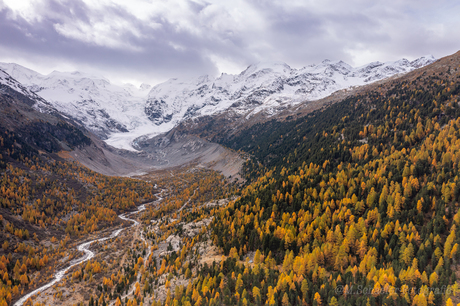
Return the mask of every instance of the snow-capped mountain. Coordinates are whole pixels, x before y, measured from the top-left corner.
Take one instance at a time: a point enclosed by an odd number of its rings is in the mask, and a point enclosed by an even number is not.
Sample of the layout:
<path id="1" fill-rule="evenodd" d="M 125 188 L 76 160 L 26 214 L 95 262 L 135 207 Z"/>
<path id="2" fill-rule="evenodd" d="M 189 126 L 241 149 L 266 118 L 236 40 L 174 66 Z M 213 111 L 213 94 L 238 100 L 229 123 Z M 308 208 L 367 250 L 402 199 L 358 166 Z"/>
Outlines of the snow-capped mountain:
<path id="1" fill-rule="evenodd" d="M 223 74 L 217 78 L 206 76 L 185 80 L 171 79 L 152 88 L 146 84 L 142 84 L 139 88 L 132 85 L 117 86 L 103 77 L 77 72 L 54 72 L 44 75 L 16 64 L 0 63 L 0 83 L 13 87 L 36 101 L 36 107 L 44 111 L 48 106 L 48 111 L 54 108 L 66 115 L 82 123 L 85 127 L 94 132 L 111 145 L 120 148 L 134 150 L 136 142 L 171 130 L 182 121 L 208 115 L 220 114 L 227 111 L 240 118 L 248 119 L 258 113 L 271 116 L 291 106 L 305 101 L 323 98 L 338 90 L 371 83 L 397 74 L 406 73 L 434 62 L 434 57 L 427 56 L 411 61 L 404 59 L 389 63 L 374 62 L 364 66 L 355 68 L 341 61 L 334 62 L 328 60 L 296 70 L 285 63 L 261 63 L 250 66 L 238 75 Z"/>
<path id="2" fill-rule="evenodd" d="M 0 67 L 21 84 L 22 88 L 32 94 L 38 95 L 48 101 L 59 111 L 79 121 L 102 138 L 106 138 L 112 133 L 133 131 L 139 126 L 153 126 L 143 111 L 146 98 L 151 86 L 143 83 L 139 89 L 133 85 L 118 86 L 110 83 L 106 78 L 79 72 L 62 72 L 54 71 L 47 75 L 43 75 L 34 71 L 16 64 L 0 63 Z"/>
<path id="3" fill-rule="evenodd" d="M 256 65 L 252 65 L 238 75 L 223 74 L 217 78 L 206 76 L 188 80 L 173 79 L 153 87 L 149 94 L 145 110 L 149 118 L 158 126 L 168 125 L 173 126 L 185 119 L 214 114 L 227 110 L 233 111 L 248 118 L 257 113 L 263 111 L 269 115 L 274 114 L 280 109 L 308 100 L 316 100 L 325 97 L 338 90 L 355 86 L 368 84 L 398 74 L 405 73 L 429 64 L 435 61 L 434 56 L 425 56 L 411 62 L 405 59 L 389 63 L 374 62 L 361 67 L 354 68 L 342 61 L 334 62 L 326 60 L 319 64 L 307 66 L 301 69 L 294 69 L 284 63 L 260 63 Z"/>

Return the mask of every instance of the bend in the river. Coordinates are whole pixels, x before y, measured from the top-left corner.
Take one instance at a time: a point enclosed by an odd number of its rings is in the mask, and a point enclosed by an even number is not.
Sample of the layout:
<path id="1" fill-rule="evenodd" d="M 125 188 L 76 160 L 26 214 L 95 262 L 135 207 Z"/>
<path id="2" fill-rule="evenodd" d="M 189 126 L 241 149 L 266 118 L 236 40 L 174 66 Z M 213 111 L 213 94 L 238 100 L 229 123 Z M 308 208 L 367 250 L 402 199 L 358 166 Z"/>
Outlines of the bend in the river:
<path id="1" fill-rule="evenodd" d="M 78 245 L 77 249 L 80 251 L 85 253 L 83 257 L 70 261 L 70 265 L 65 268 L 58 271 L 55 275 L 54 279 L 50 282 L 38 288 L 27 294 L 17 301 L 13 306 L 21 306 L 31 297 L 51 287 L 62 279 L 68 270 L 77 265 L 91 259 L 95 256 L 95 253 L 89 250 L 90 245 L 95 242 L 100 242 L 117 237 L 125 228 L 121 228 L 114 231 L 110 236 L 102 238 L 95 239 Z M 156 201 L 138 206 L 136 211 L 131 212 L 122 214 L 118 216 L 120 219 L 133 222 L 130 228 L 138 225 L 140 223 L 133 219 L 127 217 L 131 215 L 145 210 L 145 205 L 150 204 L 161 201 L 162 199 L 160 196 Z"/>

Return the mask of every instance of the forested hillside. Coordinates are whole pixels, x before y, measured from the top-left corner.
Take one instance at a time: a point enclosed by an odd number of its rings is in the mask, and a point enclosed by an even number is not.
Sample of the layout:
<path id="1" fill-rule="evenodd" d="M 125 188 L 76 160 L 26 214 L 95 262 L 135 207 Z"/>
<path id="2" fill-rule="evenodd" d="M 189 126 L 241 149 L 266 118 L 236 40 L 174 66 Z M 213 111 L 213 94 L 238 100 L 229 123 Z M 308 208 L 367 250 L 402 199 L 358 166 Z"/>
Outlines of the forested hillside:
<path id="1" fill-rule="evenodd" d="M 0 250 L 0 305 L 9 304 L 21 295 L 46 281 L 63 258 L 68 256 L 72 250 L 71 243 L 76 239 L 120 223 L 119 212 L 131 209 L 140 203 L 154 200 L 156 191 L 152 183 L 124 178 L 103 176 L 90 170 L 71 160 L 63 148 L 73 148 L 90 143 L 90 139 L 77 128 L 60 117 L 49 114 L 41 114 L 29 106 L 34 104 L 18 93 L 11 95 L 11 90 L 2 92 L 0 96 L 1 113 L 0 136 L 0 239 L 2 248 Z"/>
<path id="2" fill-rule="evenodd" d="M 68 244 L 73 240 L 120 223 L 117 213 L 132 208 L 141 203 L 153 200 L 155 191 L 152 184 L 137 180 L 103 176 L 93 172 L 76 163 L 53 160 L 43 156 L 24 157 L 20 152 L 18 161 L 11 161 L 11 156 L 2 151 L 2 161 L 8 161 L 6 168 L 2 169 L 2 179 L 0 183 L 0 220 L 2 228 L 1 234 L 2 248 L 0 252 L 0 268 L 3 284 L 0 294 L 0 301 L 10 301 L 30 289 L 34 288 L 47 279 L 49 273 L 72 248 Z M 33 274 L 46 266 L 51 267 L 40 274 Z"/>
<path id="3" fill-rule="evenodd" d="M 435 67 L 387 84 L 359 96 L 352 97 L 292 122 L 272 121 L 252 127 L 227 143 L 231 148 L 245 150 L 255 156 L 247 166 L 247 178 L 255 181 L 243 190 L 240 198 L 222 211 L 212 224 L 213 240 L 229 257 L 222 263 L 206 271 L 210 277 L 218 276 L 226 285 L 219 289 L 217 284 L 203 289 L 209 277 L 195 284 L 203 299 L 214 298 L 215 304 L 321 305 L 361 305 L 403 305 L 452 304 L 459 287 L 456 281 L 460 218 L 459 208 L 460 112 L 458 97 L 460 90 L 460 74 L 457 54 Z M 237 262 L 255 250 L 254 263 L 245 265 Z"/>
<path id="4" fill-rule="evenodd" d="M 453 305 L 460 302 L 458 278 L 460 253 L 460 192 L 459 181 L 460 159 L 460 53 L 411 73 L 376 85 L 295 120 L 271 121 L 254 125 L 222 141 L 227 147 L 245 152 L 251 156 L 244 169 L 245 185 L 241 190 L 216 173 L 196 165 L 165 170 L 144 176 L 145 181 L 102 176 L 68 160 L 66 152 L 37 142 L 29 148 L 18 131 L 2 130 L 0 163 L 2 174 L 0 189 L 3 254 L 0 258 L 1 284 L 0 303 L 9 303 L 35 286 L 43 267 L 54 267 L 66 256 L 73 241 L 120 222 L 116 215 L 140 203 L 154 199 L 153 180 L 162 188 L 164 200 L 148 207 L 140 218 L 142 225 L 116 238 L 97 244 L 100 256 L 75 268 L 64 282 L 68 295 L 88 305 L 264 305 Z M 58 146 L 76 147 L 86 139 L 83 134 L 62 123 L 67 132 L 57 135 L 45 134 L 45 139 Z M 54 287 L 52 305 L 64 304 L 63 289 Z M 74 288 L 85 290 L 86 295 L 80 297 Z M 36 305 L 44 305 L 48 299 L 41 297 Z M 42 237 L 50 243 L 39 243 Z"/>

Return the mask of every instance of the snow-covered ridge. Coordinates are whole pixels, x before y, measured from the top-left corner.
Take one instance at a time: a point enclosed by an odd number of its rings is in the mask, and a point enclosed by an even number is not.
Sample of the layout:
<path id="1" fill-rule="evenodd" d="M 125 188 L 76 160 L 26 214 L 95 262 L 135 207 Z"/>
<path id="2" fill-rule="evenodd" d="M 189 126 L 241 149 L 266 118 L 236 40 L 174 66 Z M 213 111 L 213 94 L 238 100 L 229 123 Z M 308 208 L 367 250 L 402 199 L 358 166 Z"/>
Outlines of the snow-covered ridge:
<path id="1" fill-rule="evenodd" d="M 41 112 L 48 112 L 53 111 L 52 107 L 49 103 L 26 87 L 8 74 L 5 70 L 0 69 L 0 84 L 5 85 L 20 93 L 25 96 L 29 98 L 34 102 L 35 102 L 34 107 Z M 0 88 L 0 91 L 4 91 L 4 89 Z"/>
<path id="2" fill-rule="evenodd" d="M 103 77 L 80 72 L 62 72 L 54 71 L 47 75 L 43 75 L 34 71 L 16 64 L 0 63 L 0 69 L 4 70 L 21 84 L 27 91 L 38 95 L 52 104 L 58 111 L 79 121 L 102 138 L 107 138 L 111 133 L 128 132 L 134 130 L 140 126 L 154 126 L 143 111 L 146 98 L 151 86 L 144 84 L 139 88 L 129 84 L 122 86 L 111 84 L 109 80 Z"/>
<path id="3" fill-rule="evenodd" d="M 229 110 L 245 116 L 249 119 L 254 114 L 262 111 L 269 115 L 277 113 L 277 111 L 304 101 L 321 99 L 338 90 L 371 83 L 398 74 L 406 73 L 429 64 L 435 61 L 434 56 L 425 56 L 413 61 L 405 59 L 389 63 L 374 62 L 361 67 L 354 68 L 342 61 L 334 61 L 325 60 L 319 64 L 310 65 L 300 69 L 294 69 L 284 63 L 261 63 L 250 66 L 238 75 L 223 74 L 216 78 L 205 76 L 187 80 L 173 79 L 153 87 L 149 94 L 145 110 L 150 119 L 158 126 L 169 125 L 173 126 L 186 119 L 209 115 Z"/>
<path id="4" fill-rule="evenodd" d="M 0 63 L 0 82 L 37 100 L 36 105 L 44 105 L 48 102 L 60 112 L 80 122 L 101 137 L 109 144 L 119 148 L 132 150 L 137 140 L 145 139 L 168 131 L 184 120 L 221 113 L 227 111 L 249 120 L 256 112 L 271 116 L 286 108 L 301 102 L 323 98 L 338 90 L 371 83 L 398 74 L 406 73 L 436 61 L 433 56 L 425 56 L 413 61 L 403 59 L 388 63 L 375 62 L 355 68 L 342 61 L 325 60 L 321 63 L 295 69 L 284 63 L 275 62 L 253 64 L 237 75 L 223 74 L 218 77 L 205 76 L 189 79 L 171 79 L 152 88 L 145 83 L 138 87 L 128 84 L 119 87 L 103 77 L 79 72 L 54 72 L 44 75 L 16 64 Z"/>

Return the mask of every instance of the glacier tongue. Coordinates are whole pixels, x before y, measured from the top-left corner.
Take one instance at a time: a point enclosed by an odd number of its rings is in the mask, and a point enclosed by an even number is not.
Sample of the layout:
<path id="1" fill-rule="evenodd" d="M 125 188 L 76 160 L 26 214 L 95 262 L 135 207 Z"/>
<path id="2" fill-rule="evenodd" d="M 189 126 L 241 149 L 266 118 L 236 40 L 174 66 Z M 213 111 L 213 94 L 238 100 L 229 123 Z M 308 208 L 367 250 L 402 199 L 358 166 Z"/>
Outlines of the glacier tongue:
<path id="1" fill-rule="evenodd" d="M 355 68 L 342 61 L 327 61 L 295 69 L 284 63 L 278 62 L 258 63 L 249 67 L 237 75 L 223 74 L 218 77 L 204 76 L 188 79 L 171 79 L 152 88 L 149 84 L 142 84 L 139 88 L 129 83 L 119 87 L 103 77 L 79 72 L 52 72 L 46 76 L 16 64 L 0 63 L 0 83 L 7 85 L 31 97 L 36 102 L 36 107 L 43 109 L 53 107 L 64 114 L 80 122 L 112 146 L 135 151 L 136 139 L 143 139 L 167 132 L 182 121 L 208 115 L 218 114 L 227 111 L 237 116 L 248 119 L 260 112 L 269 117 L 290 106 L 306 101 L 321 99 L 338 90 L 368 84 L 398 74 L 406 73 L 436 61 L 433 56 L 425 56 L 413 61 L 405 59 L 387 63 L 375 62 Z"/>

